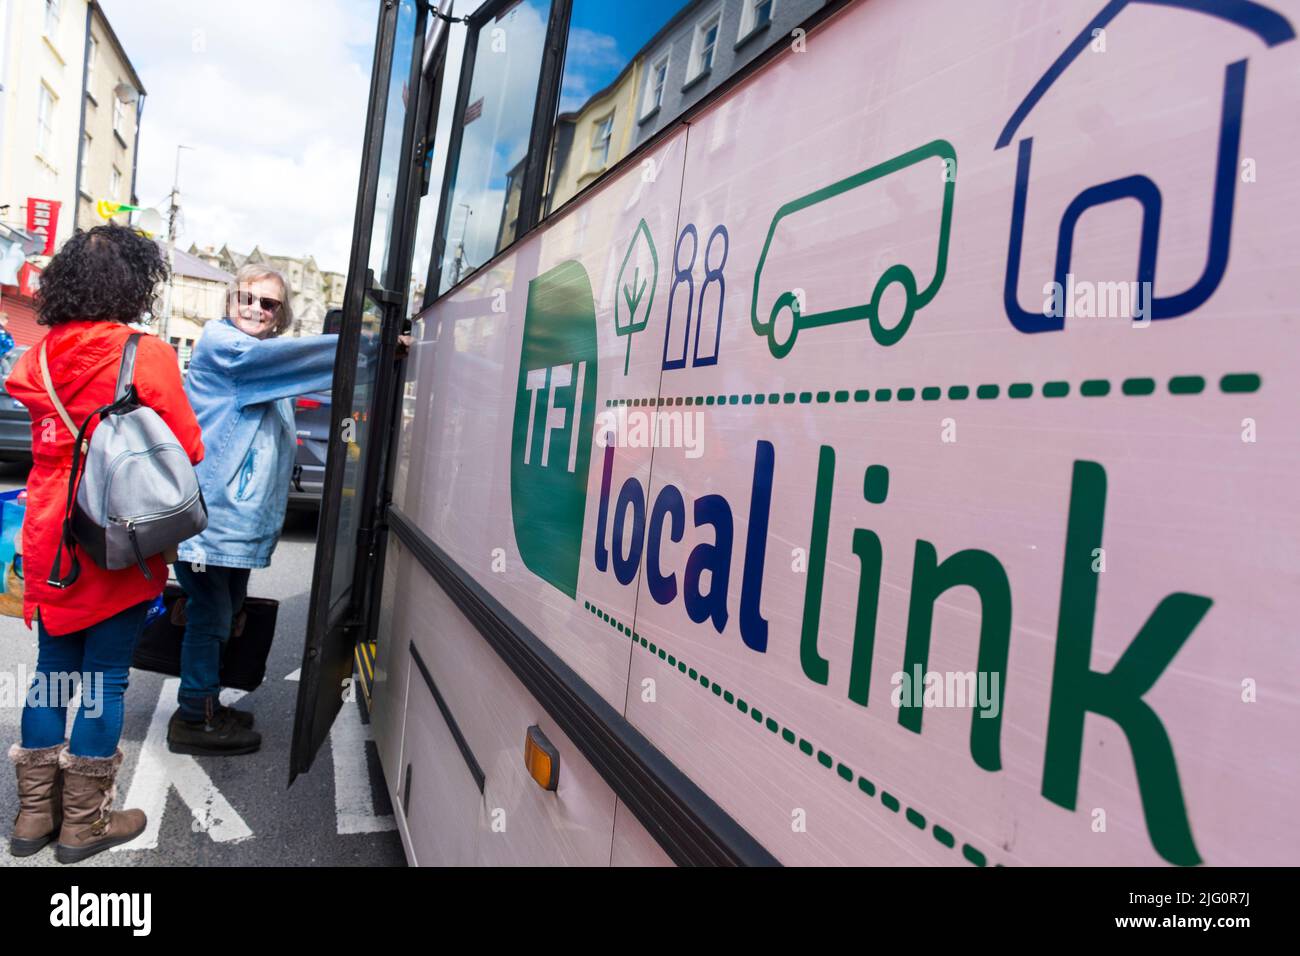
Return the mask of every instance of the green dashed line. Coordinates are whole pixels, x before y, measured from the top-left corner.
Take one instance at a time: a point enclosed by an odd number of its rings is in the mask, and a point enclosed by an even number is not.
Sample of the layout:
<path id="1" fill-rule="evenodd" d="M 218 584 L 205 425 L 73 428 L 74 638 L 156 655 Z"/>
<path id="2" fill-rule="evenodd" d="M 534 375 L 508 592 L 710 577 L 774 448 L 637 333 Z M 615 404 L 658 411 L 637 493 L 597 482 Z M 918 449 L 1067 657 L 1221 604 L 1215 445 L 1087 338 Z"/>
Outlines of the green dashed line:
<path id="1" fill-rule="evenodd" d="M 1126 395 L 1130 395 L 1143 396 L 1152 394 L 1155 389 L 1155 383 L 1153 379 L 1149 378 L 1130 378 L 1123 381 L 1121 386 L 1122 392 Z"/>
<path id="2" fill-rule="evenodd" d="M 877 792 L 875 784 L 864 776 L 855 776 L 853 770 L 790 729 L 733 694 L 682 661 L 639 635 L 629 626 L 623 624 L 588 600 L 583 600 L 584 608 L 622 633 L 630 636 L 633 643 L 639 643 L 657 657 L 709 690 L 729 705 L 734 705 L 740 714 L 749 714 L 753 721 L 797 748 L 804 755 L 815 758 L 818 763 L 849 784 L 855 781 L 859 791 L 867 797 L 874 797 Z M 925 831 L 927 824 L 926 817 L 913 807 L 904 807 L 896 796 L 882 789 L 879 800 L 890 812 L 897 813 L 902 809 L 904 818 L 917 829 Z M 962 844 L 962 857 L 975 866 L 983 867 L 987 865 L 986 855 L 969 844 Z M 951 849 L 956 848 L 956 840 L 952 833 L 938 824 L 933 824 L 931 833 L 937 842 Z M 912 400 L 903 398 L 901 389 L 898 400 Z M 774 402 L 777 396 L 774 392 L 771 397 Z"/>
<path id="3" fill-rule="evenodd" d="M 1220 387 L 1222 391 L 1231 393 L 1244 392 L 1253 392 L 1259 389 L 1261 382 L 1260 375 L 1252 373 L 1226 374 L 1220 379 Z"/>
<path id="4" fill-rule="evenodd" d="M 915 387 L 883 388 L 867 388 L 776 393 L 737 393 L 728 395 L 685 397 L 685 405 L 721 405 L 838 404 L 891 401 L 912 402 L 918 395 Z M 1159 389 L 1156 379 L 1148 377 L 1130 377 L 1116 383 L 1104 378 L 1085 379 L 1078 383 L 1078 395 L 1085 397 L 1104 397 L 1112 395 L 1116 384 L 1120 393 L 1126 396 L 1141 397 L 1154 394 Z M 1031 398 L 1035 395 L 1033 383 L 1016 382 L 1004 389 L 996 383 L 977 384 L 973 393 L 979 400 L 996 400 L 1002 397 L 1019 400 Z M 1219 378 L 1219 391 L 1230 394 L 1253 393 L 1261 388 L 1261 375 L 1254 373 L 1230 373 Z M 1174 395 L 1196 395 L 1207 391 L 1206 378 L 1199 375 L 1171 376 L 1166 385 L 1168 393 Z M 683 405 L 683 398 L 606 399 L 606 406 Z M 1054 380 L 1042 384 L 1038 394 L 1045 398 L 1061 398 L 1071 395 L 1071 382 Z M 946 387 L 948 400 L 965 401 L 973 394 L 970 385 L 959 384 Z M 922 401 L 937 401 L 944 397 L 945 389 L 938 386 L 926 386 L 919 391 Z"/>
<path id="5" fill-rule="evenodd" d="M 987 864 L 987 859 L 983 853 L 968 844 L 964 844 L 962 848 L 962 853 L 965 858 L 978 867 L 985 867 Z"/>
<path id="6" fill-rule="evenodd" d="M 1204 378 L 1200 376 L 1177 376 L 1170 379 L 1168 387 L 1171 394 L 1198 394 L 1203 391 L 1205 384 Z"/>

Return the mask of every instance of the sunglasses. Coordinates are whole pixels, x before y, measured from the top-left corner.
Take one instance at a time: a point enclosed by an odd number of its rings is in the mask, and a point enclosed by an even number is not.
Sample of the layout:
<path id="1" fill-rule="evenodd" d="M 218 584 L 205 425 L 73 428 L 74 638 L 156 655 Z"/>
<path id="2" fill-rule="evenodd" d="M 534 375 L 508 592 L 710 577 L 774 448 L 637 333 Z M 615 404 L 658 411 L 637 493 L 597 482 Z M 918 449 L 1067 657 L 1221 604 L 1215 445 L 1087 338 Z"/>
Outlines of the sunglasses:
<path id="1" fill-rule="evenodd" d="M 238 304 L 243 307 L 250 307 L 255 303 L 259 304 L 262 310 L 269 314 L 274 314 L 279 310 L 282 304 L 280 301 L 269 297 L 258 297 L 249 292 L 241 291 L 236 294 L 236 299 Z"/>

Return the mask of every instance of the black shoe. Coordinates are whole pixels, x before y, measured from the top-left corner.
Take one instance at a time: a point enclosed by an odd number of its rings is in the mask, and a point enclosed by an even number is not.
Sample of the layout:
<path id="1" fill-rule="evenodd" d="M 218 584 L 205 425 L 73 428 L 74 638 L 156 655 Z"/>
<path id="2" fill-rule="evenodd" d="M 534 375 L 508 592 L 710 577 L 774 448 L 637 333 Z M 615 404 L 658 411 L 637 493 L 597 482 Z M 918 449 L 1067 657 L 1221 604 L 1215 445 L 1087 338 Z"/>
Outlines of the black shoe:
<path id="1" fill-rule="evenodd" d="M 246 729 L 253 727 L 255 718 L 251 712 L 224 705 L 219 705 L 219 712 L 223 712 L 230 716 L 239 726 Z"/>
<path id="2" fill-rule="evenodd" d="M 218 704 L 217 709 L 218 714 L 224 713 L 228 715 L 237 722 L 240 727 L 246 728 L 250 728 L 254 726 L 255 720 L 253 713 L 236 708 Z M 179 707 L 172 717 L 173 720 L 182 720 L 181 713 Z"/>
<path id="3" fill-rule="evenodd" d="M 231 715 L 239 712 L 224 708 L 215 713 L 211 720 L 188 721 L 181 719 L 179 712 L 171 718 L 168 729 L 168 749 L 174 753 L 221 756 L 252 753 L 260 748 L 261 734 L 242 725 L 239 720 Z"/>

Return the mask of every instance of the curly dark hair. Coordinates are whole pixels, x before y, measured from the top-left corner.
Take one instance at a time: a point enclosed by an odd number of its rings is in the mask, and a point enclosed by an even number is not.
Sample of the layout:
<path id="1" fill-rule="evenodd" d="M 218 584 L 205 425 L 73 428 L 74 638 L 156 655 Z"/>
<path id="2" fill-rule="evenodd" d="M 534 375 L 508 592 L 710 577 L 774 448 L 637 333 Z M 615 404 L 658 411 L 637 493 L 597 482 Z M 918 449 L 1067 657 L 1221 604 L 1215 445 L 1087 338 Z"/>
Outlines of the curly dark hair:
<path id="1" fill-rule="evenodd" d="M 159 285 L 167 280 L 169 271 L 157 243 L 128 228 L 111 223 L 74 234 L 51 260 L 41 275 L 35 301 L 41 325 L 52 326 L 75 320 L 134 322 L 153 307 Z"/>

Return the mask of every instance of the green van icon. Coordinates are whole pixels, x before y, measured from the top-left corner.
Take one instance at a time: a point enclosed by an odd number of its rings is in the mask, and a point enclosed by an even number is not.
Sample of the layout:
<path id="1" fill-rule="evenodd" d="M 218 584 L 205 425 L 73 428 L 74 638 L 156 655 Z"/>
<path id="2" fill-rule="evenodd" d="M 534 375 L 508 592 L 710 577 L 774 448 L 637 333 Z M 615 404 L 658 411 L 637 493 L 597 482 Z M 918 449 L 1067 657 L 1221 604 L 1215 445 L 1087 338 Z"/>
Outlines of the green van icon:
<path id="1" fill-rule="evenodd" d="M 782 205 L 773 217 L 755 273 L 751 318 L 754 333 L 767 338 L 771 354 L 779 360 L 790 352 L 801 329 L 867 319 L 874 340 L 885 347 L 898 342 L 906 332 L 915 313 L 931 301 L 942 284 L 946 268 L 956 171 L 956 153 L 950 142 L 936 140 Z M 926 162 L 936 159 L 934 197 L 942 187 L 933 275 L 922 289 L 911 266 L 901 261 L 890 264 L 876 275 L 869 268 L 864 276 L 846 275 L 844 260 L 860 259 L 875 234 L 887 234 L 896 221 L 879 221 L 880 208 L 894 197 L 887 189 L 881 196 L 854 190 Z M 892 327 L 885 328 L 878 309 L 887 290 L 898 283 L 906 297 L 902 315 Z M 907 235 L 900 236 L 908 247 L 929 246 L 929 235 L 914 236 L 916 216 L 910 216 Z M 867 302 L 850 290 L 848 305 L 833 302 L 836 293 L 827 287 L 864 290 L 872 285 Z M 808 306 L 830 300 L 833 307 L 808 312 Z M 848 228 L 852 243 L 837 235 L 835 225 Z M 865 216 L 856 208 L 863 205 L 871 207 Z M 765 271 L 768 277 L 767 295 L 763 294 Z M 839 247 L 823 250 L 838 241 Z M 882 242 L 892 248 L 893 239 Z"/>

